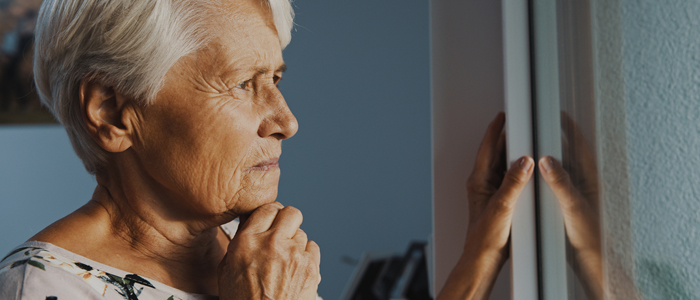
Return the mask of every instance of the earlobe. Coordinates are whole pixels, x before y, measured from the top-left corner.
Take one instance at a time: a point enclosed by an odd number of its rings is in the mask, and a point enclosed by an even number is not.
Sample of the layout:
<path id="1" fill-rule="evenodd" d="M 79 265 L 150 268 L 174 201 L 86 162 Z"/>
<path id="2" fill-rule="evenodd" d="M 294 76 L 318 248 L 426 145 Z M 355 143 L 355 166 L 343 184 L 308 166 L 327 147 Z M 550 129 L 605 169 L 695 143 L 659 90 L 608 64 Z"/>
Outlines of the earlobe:
<path id="1" fill-rule="evenodd" d="M 80 98 L 81 110 L 86 127 L 93 139 L 104 149 L 109 152 L 122 152 L 128 149 L 132 145 L 131 138 L 131 127 L 124 123 L 124 116 L 126 104 L 125 98 L 121 95 L 115 92 L 113 88 L 102 83 L 98 80 L 93 78 L 84 78 L 81 82 L 79 94 Z"/>

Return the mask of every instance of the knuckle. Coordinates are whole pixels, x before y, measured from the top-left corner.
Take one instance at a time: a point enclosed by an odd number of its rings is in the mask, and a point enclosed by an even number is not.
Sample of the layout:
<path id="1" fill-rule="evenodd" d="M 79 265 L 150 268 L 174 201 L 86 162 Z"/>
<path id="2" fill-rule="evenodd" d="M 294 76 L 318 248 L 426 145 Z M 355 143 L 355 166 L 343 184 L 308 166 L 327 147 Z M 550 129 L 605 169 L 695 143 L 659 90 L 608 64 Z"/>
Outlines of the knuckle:
<path id="1" fill-rule="evenodd" d="M 284 240 L 288 239 L 287 238 L 284 233 L 280 230 L 272 230 L 270 233 L 270 238 L 271 242 L 275 243 Z"/>
<path id="2" fill-rule="evenodd" d="M 493 199 L 496 200 L 491 203 L 491 206 L 495 213 L 499 214 L 511 212 L 514 209 L 515 201 L 506 201 L 506 199 L 502 199 L 498 198 L 500 199 Z"/>
<path id="3" fill-rule="evenodd" d="M 551 183 L 556 186 L 563 187 L 563 186 L 567 186 L 569 182 L 569 177 L 567 173 L 563 171 L 559 171 L 555 173 L 554 173 L 552 177 L 550 179 L 550 183 Z"/>
<path id="4" fill-rule="evenodd" d="M 524 181 L 523 171 L 519 169 L 513 169 L 513 170 L 507 173 L 506 176 L 505 180 L 515 185 L 522 185 L 526 183 L 525 179 Z"/>
<path id="5" fill-rule="evenodd" d="M 320 246 L 314 241 L 311 240 L 307 242 L 307 249 L 315 256 L 319 256 L 320 254 Z"/>
<path id="6" fill-rule="evenodd" d="M 268 215 L 272 214 L 276 214 L 279 212 L 279 208 L 275 206 L 277 205 L 271 204 L 266 204 L 257 208 L 255 212 L 258 212 L 262 214 Z"/>
<path id="7" fill-rule="evenodd" d="M 480 179 L 474 179 L 470 178 L 467 182 L 467 185 L 466 183 L 468 193 L 476 195 L 489 195 L 493 194 L 496 190 L 495 188 L 490 185 L 486 182 Z"/>
<path id="8" fill-rule="evenodd" d="M 308 240 L 308 235 L 301 229 L 297 229 L 296 236 L 297 234 L 298 238 L 303 239 L 304 241 Z"/>
<path id="9" fill-rule="evenodd" d="M 302 216 L 303 218 L 302 212 L 298 209 L 294 207 L 290 206 L 287 206 L 283 208 L 283 210 L 284 212 L 289 214 L 292 216 L 301 218 Z"/>
<path id="10" fill-rule="evenodd" d="M 303 251 L 291 251 L 290 254 L 290 260 L 298 264 L 304 264 L 306 260 L 305 255 L 301 252 Z"/>

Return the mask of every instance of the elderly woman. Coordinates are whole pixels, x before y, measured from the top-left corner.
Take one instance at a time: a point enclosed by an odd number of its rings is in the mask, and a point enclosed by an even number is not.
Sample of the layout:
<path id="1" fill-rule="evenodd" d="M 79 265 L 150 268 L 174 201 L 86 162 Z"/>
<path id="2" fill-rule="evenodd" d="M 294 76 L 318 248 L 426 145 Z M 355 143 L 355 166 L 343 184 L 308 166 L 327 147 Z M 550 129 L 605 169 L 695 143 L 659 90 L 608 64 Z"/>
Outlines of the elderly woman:
<path id="1" fill-rule="evenodd" d="M 289 0 L 218 0 L 184 1 L 156 0 L 45 0 L 39 14 L 36 36 L 35 81 L 42 100 L 65 127 L 75 150 L 98 183 L 91 200 L 77 211 L 54 223 L 18 247 L 0 262 L 0 299 L 292 299 L 315 299 L 319 281 L 320 249 L 300 228 L 302 216 L 299 210 L 275 202 L 280 171 L 278 163 L 282 140 L 293 137 L 299 126 L 276 86 L 285 69 L 281 50 L 290 42 L 293 13 Z M 508 255 L 507 247 L 513 207 L 519 193 L 534 171 L 534 160 L 523 156 L 504 176 L 503 141 L 502 130 L 505 118 L 501 113 L 491 125 L 482 144 L 477 164 L 468 185 L 470 193 L 470 226 L 463 256 L 440 296 L 444 299 L 486 298 L 498 272 Z"/>

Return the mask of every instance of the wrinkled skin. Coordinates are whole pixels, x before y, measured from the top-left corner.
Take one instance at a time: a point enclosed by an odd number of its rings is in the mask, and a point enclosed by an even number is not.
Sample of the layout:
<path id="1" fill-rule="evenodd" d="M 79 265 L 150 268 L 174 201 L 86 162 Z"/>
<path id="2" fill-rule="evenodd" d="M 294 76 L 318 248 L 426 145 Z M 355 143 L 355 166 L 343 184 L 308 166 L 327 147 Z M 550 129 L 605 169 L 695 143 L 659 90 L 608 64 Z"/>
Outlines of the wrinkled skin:
<path id="1" fill-rule="evenodd" d="M 263 206 L 257 209 L 239 229 L 235 237 L 231 242 L 226 256 L 219 267 L 219 289 L 223 299 L 316 299 L 316 292 L 321 279 L 319 274 L 320 256 L 319 246 L 308 240 L 306 234 L 299 227 L 302 220 L 301 212 L 291 207 L 284 207 L 278 203 Z"/>
<path id="2" fill-rule="evenodd" d="M 296 134 L 299 125 L 276 86 L 285 68 L 280 45 L 269 9 L 261 0 L 229 0 L 215 3 L 207 15 L 211 39 L 203 49 L 179 61 L 168 71 L 162 88 L 151 105 L 143 106 L 101 81 L 98 75 L 86 77 L 81 83 L 79 93 L 85 126 L 95 142 L 109 153 L 108 165 L 95 174 L 98 185 L 90 202 L 75 212 L 45 229 L 31 239 L 52 243 L 75 253 L 122 270 L 156 280 L 189 293 L 218 295 L 220 299 L 314 299 L 320 278 L 319 270 L 320 254 L 318 246 L 299 229 L 303 217 L 298 210 L 275 203 L 280 173 L 279 162 L 282 141 Z M 241 216 L 240 230 L 230 242 L 219 226 Z"/>

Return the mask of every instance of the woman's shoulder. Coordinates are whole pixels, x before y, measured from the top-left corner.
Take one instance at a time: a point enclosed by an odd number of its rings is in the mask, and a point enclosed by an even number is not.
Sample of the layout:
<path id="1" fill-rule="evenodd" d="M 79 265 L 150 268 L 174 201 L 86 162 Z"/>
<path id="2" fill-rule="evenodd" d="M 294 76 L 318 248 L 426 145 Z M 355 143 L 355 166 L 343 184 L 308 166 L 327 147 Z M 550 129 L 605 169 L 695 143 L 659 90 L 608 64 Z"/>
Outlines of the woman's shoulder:
<path id="1" fill-rule="evenodd" d="M 205 299 L 210 297 L 184 294 L 168 287 L 158 288 L 148 280 L 135 274 L 122 274 L 118 271 L 88 260 L 79 261 L 80 257 L 53 245 L 41 242 L 27 242 L 17 247 L 0 261 L 0 299 L 18 300 L 23 299 L 43 299 L 50 300 L 73 299 L 133 299 L 144 300 L 157 299 L 161 300 L 192 299 Z"/>
<path id="2" fill-rule="evenodd" d="M 82 277 L 77 270 L 78 266 L 74 264 L 69 264 L 56 257 L 39 243 L 30 242 L 21 245 L 12 251 L 0 261 L 0 299 L 10 299 L 14 300 L 25 299 L 45 299 L 49 300 L 62 299 L 74 299 L 77 295 L 84 299 L 98 299 L 102 297 L 88 281 L 93 282 L 88 276 Z"/>

